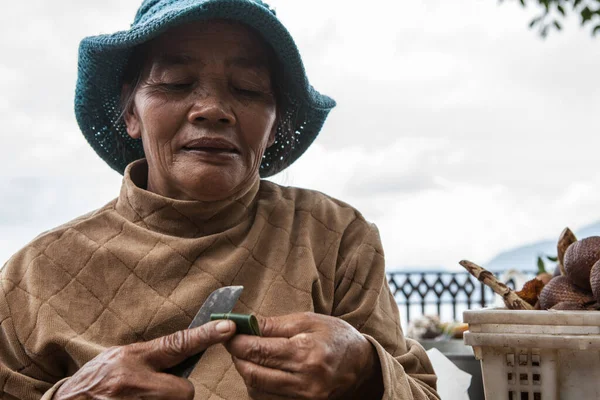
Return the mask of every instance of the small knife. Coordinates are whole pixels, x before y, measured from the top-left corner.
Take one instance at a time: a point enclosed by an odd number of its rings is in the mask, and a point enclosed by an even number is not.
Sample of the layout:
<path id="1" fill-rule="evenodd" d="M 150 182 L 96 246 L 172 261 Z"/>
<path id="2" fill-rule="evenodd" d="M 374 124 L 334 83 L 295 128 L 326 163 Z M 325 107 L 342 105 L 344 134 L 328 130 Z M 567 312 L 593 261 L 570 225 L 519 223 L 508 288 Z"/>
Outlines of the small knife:
<path id="1" fill-rule="evenodd" d="M 199 310 L 188 328 L 189 329 L 198 327 L 210 321 L 210 315 L 217 313 L 230 313 L 241 294 L 243 290 L 243 286 L 227 286 L 216 290 L 210 294 Z M 188 378 L 194 368 L 200 359 L 204 351 L 188 358 L 179 364 L 164 371 L 183 378 Z"/>

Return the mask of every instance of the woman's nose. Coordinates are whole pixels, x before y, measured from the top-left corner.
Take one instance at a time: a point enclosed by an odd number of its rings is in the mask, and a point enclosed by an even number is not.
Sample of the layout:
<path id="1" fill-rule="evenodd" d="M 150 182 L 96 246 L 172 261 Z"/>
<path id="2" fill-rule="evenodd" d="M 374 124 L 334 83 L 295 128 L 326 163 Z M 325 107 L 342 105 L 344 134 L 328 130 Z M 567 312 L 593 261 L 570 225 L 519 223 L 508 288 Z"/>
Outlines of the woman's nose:
<path id="1" fill-rule="evenodd" d="M 207 95 L 203 96 L 198 96 L 193 107 L 189 110 L 188 117 L 189 122 L 194 124 L 201 123 L 206 123 L 231 126 L 236 124 L 236 118 L 230 107 L 217 95 Z"/>

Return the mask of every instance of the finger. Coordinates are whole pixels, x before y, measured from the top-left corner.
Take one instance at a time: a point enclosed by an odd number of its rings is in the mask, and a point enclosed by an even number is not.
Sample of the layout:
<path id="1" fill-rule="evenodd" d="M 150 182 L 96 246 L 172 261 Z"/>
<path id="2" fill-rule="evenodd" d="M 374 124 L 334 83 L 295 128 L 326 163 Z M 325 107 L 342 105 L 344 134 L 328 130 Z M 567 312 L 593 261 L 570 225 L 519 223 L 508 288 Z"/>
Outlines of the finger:
<path id="1" fill-rule="evenodd" d="M 164 373 L 154 373 L 151 378 L 151 383 L 149 383 L 149 387 L 141 397 L 145 400 L 162 400 L 166 399 L 181 400 L 193 400 L 195 395 L 195 390 L 193 385 L 189 380 Z"/>
<path id="2" fill-rule="evenodd" d="M 319 314 L 304 312 L 275 317 L 266 317 L 258 319 L 262 337 L 279 337 L 290 338 L 302 332 L 308 332 L 314 329 L 315 324 L 319 323 Z"/>
<path id="3" fill-rule="evenodd" d="M 305 382 L 302 378 L 302 376 L 288 372 L 269 368 L 259 365 L 237 358 L 233 358 L 235 368 L 243 379 L 250 393 L 272 395 L 297 398 L 310 398 L 309 393 L 306 389 L 311 387 L 310 382 Z M 259 395 L 253 395 L 253 398 L 263 398 Z"/>
<path id="4" fill-rule="evenodd" d="M 219 321 L 212 321 L 197 328 L 185 330 L 147 342 L 139 344 L 139 348 L 134 349 L 140 351 L 144 360 L 156 370 L 163 370 L 178 364 L 189 357 L 198 353 L 217 343 L 222 343 L 230 339 L 235 334 L 235 325 L 232 321 L 224 320 Z"/>
<path id="5" fill-rule="evenodd" d="M 82 379 L 79 377 L 79 383 L 63 394 L 85 393 L 89 395 L 85 398 L 122 399 L 132 399 L 137 398 L 163 400 L 163 399 L 184 400 L 190 400 L 194 398 L 194 387 L 190 381 L 167 374 L 152 372 L 151 370 L 145 369 L 135 371 L 134 368 L 126 368 L 103 377 L 98 381 L 93 377 L 87 376 Z M 68 381 L 66 386 L 69 385 L 70 381 Z M 59 396 L 56 398 L 64 398 Z"/>
<path id="6" fill-rule="evenodd" d="M 237 358 L 270 368 L 292 372 L 296 372 L 301 370 L 302 361 L 306 358 L 307 354 L 306 350 L 297 347 L 295 341 L 285 338 L 270 338 L 242 335 L 238 335 L 224 345 L 228 351 L 233 357 Z"/>

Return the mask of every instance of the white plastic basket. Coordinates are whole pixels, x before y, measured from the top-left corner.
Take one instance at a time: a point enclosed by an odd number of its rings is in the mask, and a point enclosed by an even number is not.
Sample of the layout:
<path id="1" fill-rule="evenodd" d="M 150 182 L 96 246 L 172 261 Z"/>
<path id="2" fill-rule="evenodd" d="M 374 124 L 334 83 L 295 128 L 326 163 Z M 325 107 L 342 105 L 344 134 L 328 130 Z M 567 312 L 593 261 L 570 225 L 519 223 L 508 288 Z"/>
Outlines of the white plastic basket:
<path id="1" fill-rule="evenodd" d="M 469 323 L 469 329 L 464 335 L 465 344 L 472 346 L 477 359 L 481 360 L 482 373 L 486 400 L 591 400 L 600 399 L 600 311 L 531 311 L 496 309 L 466 310 L 463 315 L 464 322 Z"/>

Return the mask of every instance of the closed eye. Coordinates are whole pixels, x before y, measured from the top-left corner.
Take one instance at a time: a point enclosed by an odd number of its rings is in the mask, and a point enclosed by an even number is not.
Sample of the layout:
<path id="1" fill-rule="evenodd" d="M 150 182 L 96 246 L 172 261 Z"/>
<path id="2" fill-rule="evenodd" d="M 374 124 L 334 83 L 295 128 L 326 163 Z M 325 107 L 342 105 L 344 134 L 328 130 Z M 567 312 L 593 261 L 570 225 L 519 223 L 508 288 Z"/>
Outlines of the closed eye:
<path id="1" fill-rule="evenodd" d="M 239 88 L 235 88 L 235 91 L 243 95 L 250 96 L 260 96 L 264 94 L 262 91 L 254 90 L 256 89 Z"/>
<path id="2" fill-rule="evenodd" d="M 232 87 L 232 91 L 237 94 L 244 97 L 254 99 L 259 99 L 263 98 L 265 99 L 269 99 L 274 95 L 270 90 L 259 85 L 243 84 L 245 85 L 237 85 L 233 84 Z"/>
<path id="3" fill-rule="evenodd" d="M 163 89 L 168 91 L 179 92 L 185 91 L 191 89 L 193 85 L 192 83 L 163 83 L 159 86 Z"/>

